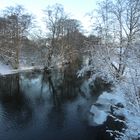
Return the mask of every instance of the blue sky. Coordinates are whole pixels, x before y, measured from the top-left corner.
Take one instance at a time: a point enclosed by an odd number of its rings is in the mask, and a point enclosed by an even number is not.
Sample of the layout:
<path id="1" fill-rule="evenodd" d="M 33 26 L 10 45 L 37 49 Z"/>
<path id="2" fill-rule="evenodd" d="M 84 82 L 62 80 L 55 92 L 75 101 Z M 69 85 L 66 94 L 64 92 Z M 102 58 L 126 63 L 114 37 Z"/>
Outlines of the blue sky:
<path id="1" fill-rule="evenodd" d="M 46 9 L 44 8 L 48 6 L 48 5 L 52 5 L 56 3 L 59 3 L 63 5 L 66 12 L 70 14 L 72 18 L 75 18 L 81 21 L 83 25 L 86 30 L 90 30 L 90 23 L 89 18 L 85 16 L 85 14 L 91 11 L 96 8 L 96 2 L 99 0 L 0 0 L 0 9 L 2 9 L 7 6 L 12 6 L 16 4 L 20 4 L 25 6 L 24 7 L 30 11 L 35 15 L 36 15 L 40 24 L 41 24 L 41 20 L 43 15 L 42 9 Z"/>

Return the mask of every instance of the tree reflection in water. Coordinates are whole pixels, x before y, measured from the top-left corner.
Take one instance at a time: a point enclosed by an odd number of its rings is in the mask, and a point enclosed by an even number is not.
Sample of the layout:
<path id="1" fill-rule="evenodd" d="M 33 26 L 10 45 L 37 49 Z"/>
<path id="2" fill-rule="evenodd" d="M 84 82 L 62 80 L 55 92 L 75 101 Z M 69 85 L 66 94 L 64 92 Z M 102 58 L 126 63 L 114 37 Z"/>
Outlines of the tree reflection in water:
<path id="1" fill-rule="evenodd" d="M 100 127 L 93 127 L 89 125 L 88 119 L 88 115 L 91 104 L 96 100 L 92 98 L 93 94 L 88 99 L 84 96 L 82 96 L 79 89 L 82 84 L 83 79 L 77 79 L 76 70 L 70 65 L 65 68 L 61 70 L 53 69 L 50 71 L 46 70 L 42 71 L 36 71 L 11 75 L 8 75 L 4 77 L 0 77 L 0 137 L 3 140 L 16 140 L 14 139 L 23 140 L 32 140 L 30 139 L 39 140 L 54 140 L 58 139 L 65 140 L 65 139 L 70 140 L 77 139 L 84 140 L 88 140 L 97 139 L 101 140 L 109 139 L 109 136 L 106 135 L 106 126 L 108 126 L 109 122 L 114 123 L 110 121 Z"/>
<path id="2" fill-rule="evenodd" d="M 17 128 L 22 128 L 26 127 L 26 126 L 30 121 L 32 117 L 32 111 L 31 109 L 28 101 L 22 92 L 20 92 L 19 75 L 20 74 L 15 74 L 13 75 L 9 75 L 1 77 L 0 78 L 0 102 L 2 106 L 3 112 L 7 113 L 6 114 L 4 120 L 5 118 L 6 124 L 8 120 L 10 125 L 11 126 L 7 126 L 10 128 L 14 128 L 19 127 Z"/>

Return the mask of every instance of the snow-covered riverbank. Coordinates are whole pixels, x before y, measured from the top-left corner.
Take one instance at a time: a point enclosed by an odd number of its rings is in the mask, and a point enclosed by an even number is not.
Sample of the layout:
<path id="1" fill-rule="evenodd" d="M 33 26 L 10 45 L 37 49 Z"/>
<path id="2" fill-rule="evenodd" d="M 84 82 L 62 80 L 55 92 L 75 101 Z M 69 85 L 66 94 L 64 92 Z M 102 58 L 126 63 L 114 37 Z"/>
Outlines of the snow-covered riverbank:
<path id="1" fill-rule="evenodd" d="M 35 66 L 25 67 L 21 67 L 18 69 L 13 69 L 11 66 L 0 63 L 0 75 L 7 75 L 16 73 L 21 72 L 32 71 L 30 70 L 40 69 L 40 70 L 44 68 L 43 66 Z"/>
<path id="2" fill-rule="evenodd" d="M 101 125 L 106 121 L 108 116 L 114 117 L 115 121 L 122 122 L 126 125 L 126 128 L 124 132 L 125 133 L 112 131 L 111 130 L 107 130 L 107 132 L 108 132 L 112 135 L 117 133 L 118 135 L 119 136 L 115 139 L 123 140 L 134 139 L 139 139 L 140 137 L 140 113 L 135 110 L 132 106 L 132 103 L 128 101 L 128 97 L 124 94 L 124 90 L 120 85 L 110 93 L 106 92 L 103 92 L 103 94 L 101 94 L 95 104 L 92 105 L 90 111 L 92 115 L 93 113 L 92 122 L 93 120 L 93 125 Z M 121 120 L 116 117 L 117 116 L 124 116 L 125 118 L 125 120 Z M 114 109 L 114 111 L 112 113 L 112 106 Z M 113 115 L 111 114 L 113 113 Z"/>

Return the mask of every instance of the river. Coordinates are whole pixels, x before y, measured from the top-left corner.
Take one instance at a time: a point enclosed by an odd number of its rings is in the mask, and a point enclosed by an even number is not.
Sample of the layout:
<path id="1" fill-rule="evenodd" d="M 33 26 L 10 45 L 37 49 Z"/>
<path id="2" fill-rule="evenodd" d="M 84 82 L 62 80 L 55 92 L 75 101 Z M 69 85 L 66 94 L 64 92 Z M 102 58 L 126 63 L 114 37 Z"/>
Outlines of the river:
<path id="1" fill-rule="evenodd" d="M 54 70 L 51 72 L 47 72 L 39 71 L 22 73 L 18 74 L 14 74 L 0 77 L 0 140 L 110 140 L 114 139 L 106 132 L 106 127 L 108 126 L 108 122 L 112 124 L 113 120 L 109 120 L 100 126 L 92 126 L 89 121 L 89 111 L 91 106 L 96 100 L 98 98 L 97 93 L 95 95 L 88 93 L 88 95 L 82 93 L 80 89 L 83 82 L 83 80 L 77 78 L 75 74 L 69 70 L 62 73 L 61 71 Z"/>

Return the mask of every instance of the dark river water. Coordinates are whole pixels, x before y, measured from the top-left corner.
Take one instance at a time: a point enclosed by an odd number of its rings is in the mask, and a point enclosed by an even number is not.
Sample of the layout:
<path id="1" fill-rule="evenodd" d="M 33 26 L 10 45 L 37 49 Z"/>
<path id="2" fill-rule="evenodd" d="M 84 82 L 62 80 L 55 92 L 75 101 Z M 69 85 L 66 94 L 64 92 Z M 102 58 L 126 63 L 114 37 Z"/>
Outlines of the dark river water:
<path id="1" fill-rule="evenodd" d="M 88 96 L 81 93 L 80 88 L 83 82 L 81 79 L 77 79 L 75 74 L 69 71 L 62 72 L 64 73 L 53 71 L 52 73 L 40 72 L 32 72 L 16 74 L 4 76 L 0 76 L 0 140 L 106 140 L 113 139 L 109 134 L 105 132 L 105 131 L 108 126 L 108 121 L 104 125 L 98 126 L 92 126 L 88 120 L 89 111 L 92 103 L 94 103 L 97 97 L 87 91 L 88 92 Z M 111 120 L 109 120 L 109 125 L 112 124 Z"/>

